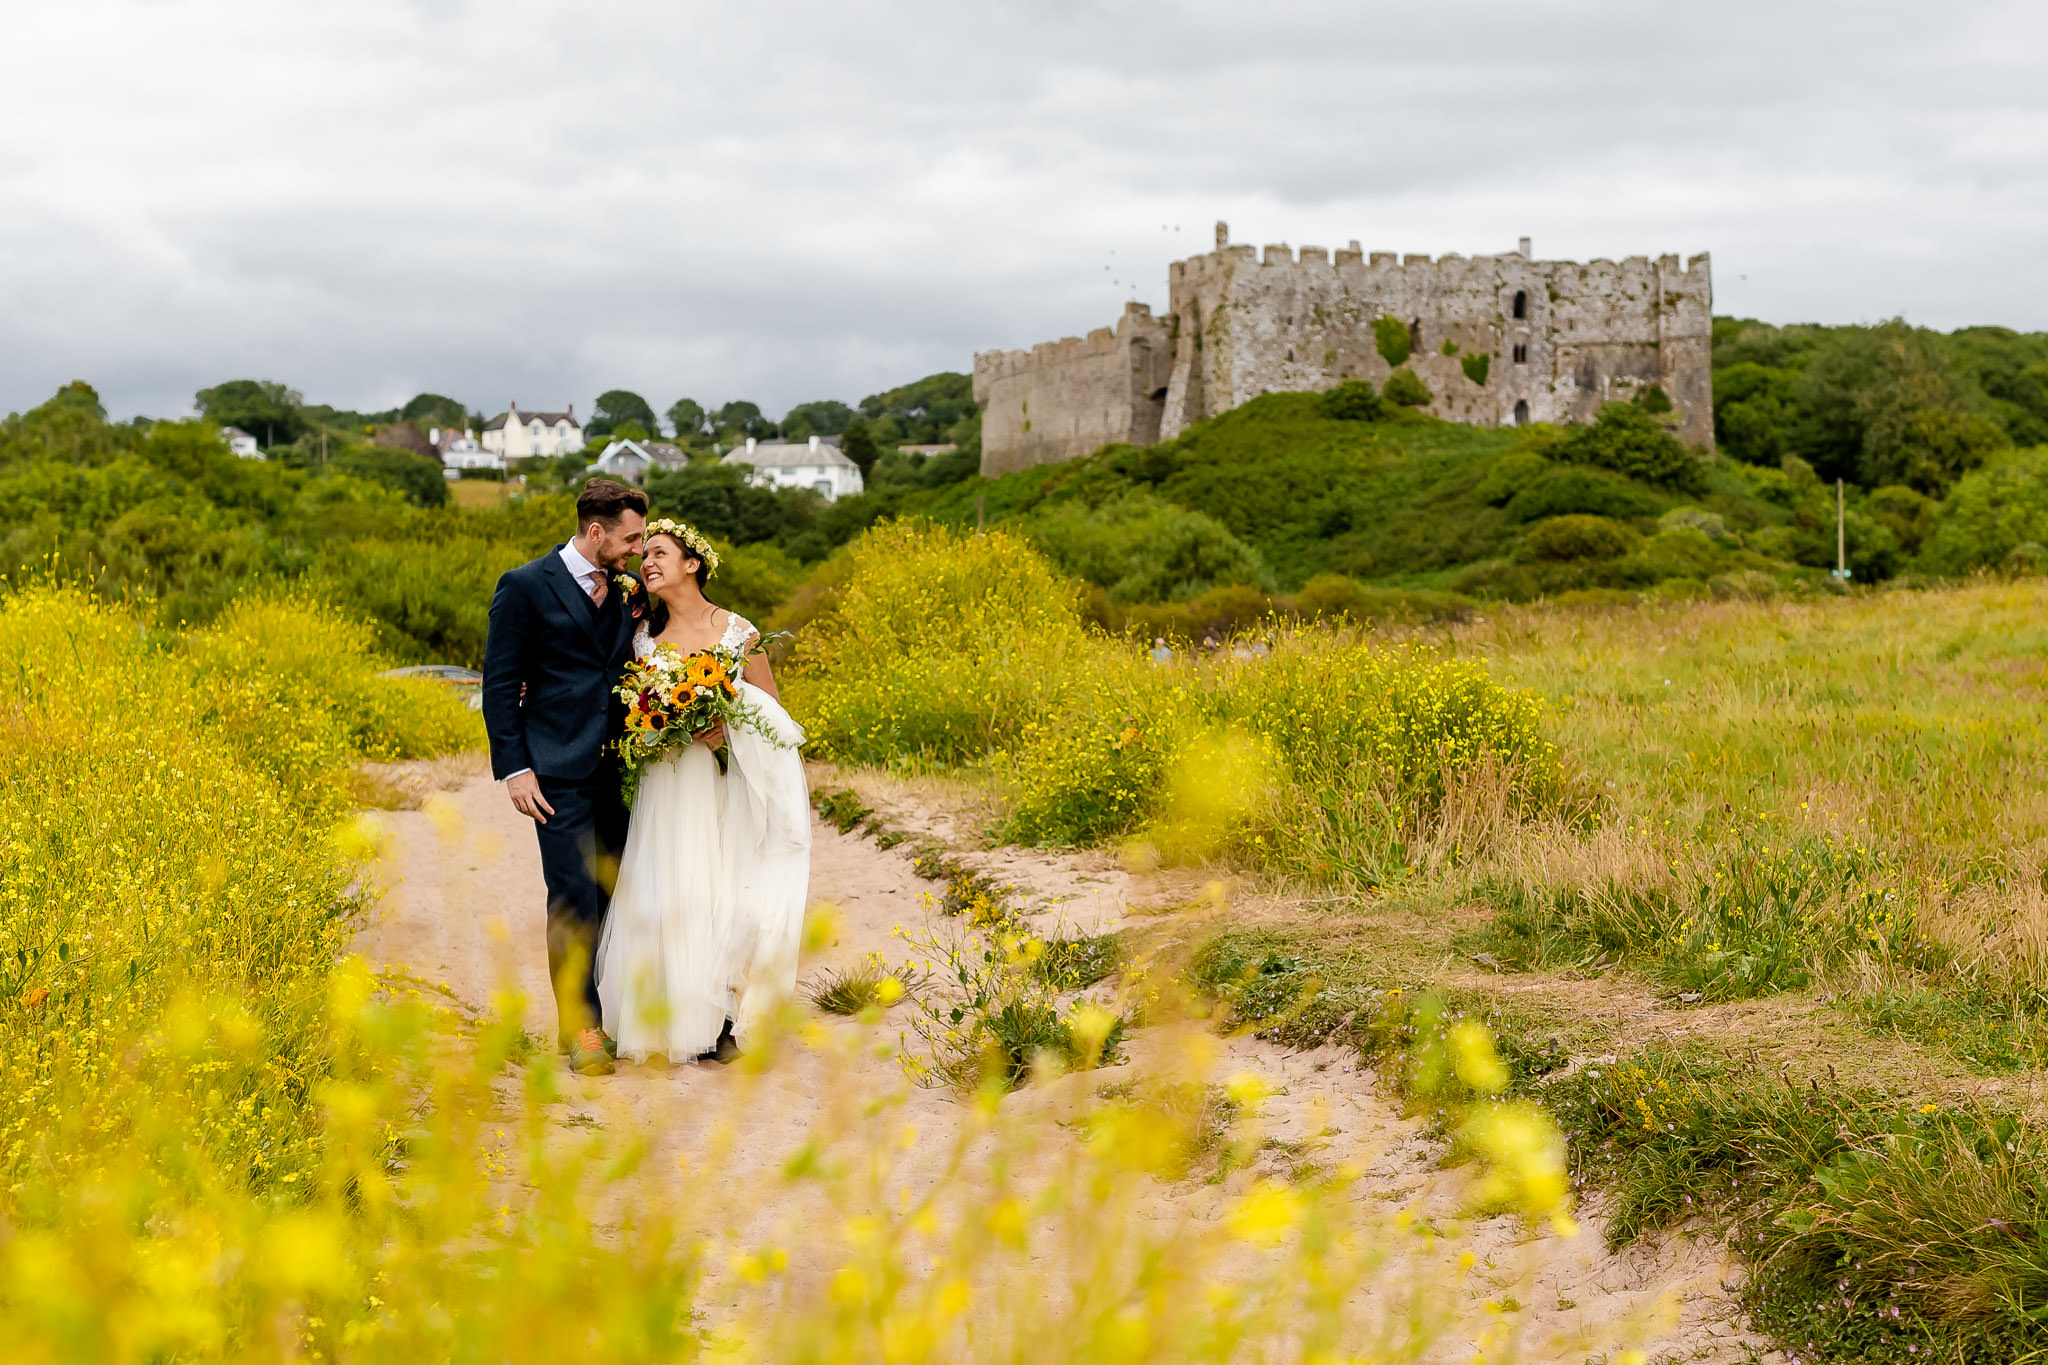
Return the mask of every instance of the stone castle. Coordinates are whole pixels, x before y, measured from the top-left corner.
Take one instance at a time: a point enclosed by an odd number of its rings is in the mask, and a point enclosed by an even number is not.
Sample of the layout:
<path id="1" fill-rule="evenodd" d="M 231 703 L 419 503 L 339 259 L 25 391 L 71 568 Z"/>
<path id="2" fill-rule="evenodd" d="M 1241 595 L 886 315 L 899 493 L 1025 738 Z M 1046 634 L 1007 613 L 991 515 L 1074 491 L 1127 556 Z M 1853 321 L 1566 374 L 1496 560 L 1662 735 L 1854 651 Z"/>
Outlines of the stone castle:
<path id="1" fill-rule="evenodd" d="M 1168 317 L 1155 318 L 1146 304 L 1130 303 L 1116 326 L 1022 350 L 977 353 L 973 393 L 983 410 L 982 473 L 990 475 L 1083 456 L 1110 442 L 1153 443 L 1268 391 L 1319 391 L 1356 376 L 1382 385 L 1393 370 L 1382 347 L 1399 351 L 1405 327 L 1408 366 L 1426 383 L 1436 417 L 1483 425 L 1590 421 L 1601 405 L 1658 386 L 1671 401 L 1675 432 L 1687 442 L 1711 448 L 1711 284 L 1709 255 L 1572 262 L 1532 260 L 1527 237 L 1515 253 L 1470 257 L 1365 253 L 1356 241 L 1333 254 L 1320 247 L 1232 245 L 1219 221 L 1214 252 L 1170 265 Z"/>

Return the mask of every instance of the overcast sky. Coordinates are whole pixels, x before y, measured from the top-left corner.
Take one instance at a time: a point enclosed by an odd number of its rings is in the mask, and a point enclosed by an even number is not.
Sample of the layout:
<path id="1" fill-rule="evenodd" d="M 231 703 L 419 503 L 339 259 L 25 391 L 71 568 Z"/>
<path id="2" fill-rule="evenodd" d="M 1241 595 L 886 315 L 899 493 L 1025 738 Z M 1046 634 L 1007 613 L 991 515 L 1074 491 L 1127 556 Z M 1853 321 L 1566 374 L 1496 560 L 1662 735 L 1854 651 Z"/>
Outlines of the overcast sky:
<path id="1" fill-rule="evenodd" d="M 1207 248 L 1219 217 L 1237 240 L 1465 254 L 1508 249 L 1529 234 L 1541 258 L 1713 252 L 1717 311 L 1769 320 L 2048 324 L 2048 4 L 1993 2 L 1443 3 L 733 3 L 416 0 L 71 0 L 7 6 L 0 25 L 0 411 L 29 407 L 74 376 L 96 384 L 114 415 L 188 413 L 194 389 L 231 377 L 277 378 L 316 400 L 372 411 L 435 390 L 484 410 L 550 408 L 621 385 L 651 400 L 751 398 L 773 415 L 809 398 L 857 398 L 938 369 L 968 369 L 975 349 L 1024 345 L 1110 323 L 1127 297 L 1165 306 L 1166 262 Z"/>

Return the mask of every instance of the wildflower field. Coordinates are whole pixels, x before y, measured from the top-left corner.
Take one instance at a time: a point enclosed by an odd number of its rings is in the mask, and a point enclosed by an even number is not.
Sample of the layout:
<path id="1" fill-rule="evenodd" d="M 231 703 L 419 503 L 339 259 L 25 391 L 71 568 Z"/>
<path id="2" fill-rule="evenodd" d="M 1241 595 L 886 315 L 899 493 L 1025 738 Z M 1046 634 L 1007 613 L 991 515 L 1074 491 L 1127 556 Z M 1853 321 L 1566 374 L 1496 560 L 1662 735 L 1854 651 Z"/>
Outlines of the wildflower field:
<path id="1" fill-rule="evenodd" d="M 1406 1001 L 1429 991 L 1498 1032 L 1512 1092 L 1539 1102 L 1571 1136 L 1574 1179 L 1597 1194 L 1618 1242 L 1679 1227 L 1728 1238 L 1752 1267 L 1747 1306 L 1799 1359 L 2011 1361 L 2048 1351 L 2048 1111 L 2039 1079 L 2048 1047 L 2048 586 L 2033 578 L 1789 600 L 1661 601 L 1587 609 L 1503 606 L 1464 623 L 1400 630 L 1266 625 L 1209 657 L 1181 646 L 1165 664 L 1081 626 L 1078 590 L 1014 540 L 899 527 L 869 534 L 845 583 L 799 643 L 790 690 L 823 751 L 843 762 L 954 776 L 994 803 L 994 840 L 1113 848 L 1132 866 L 1229 871 L 1240 890 L 1189 969 L 1217 998 L 1271 1037 L 1398 1058 L 1415 1037 Z"/>
<path id="2" fill-rule="evenodd" d="M 1095 1083 L 1104 1035 L 1083 1030 L 1067 1078 L 966 1072 L 949 1131 L 923 1140 L 899 1113 L 913 1077 L 863 1086 L 856 1063 L 895 1046 L 878 1016 L 902 984 L 853 1001 L 855 1023 L 830 1034 L 793 1005 L 785 1036 L 751 1055 L 739 1091 L 772 1078 L 789 1048 L 819 1049 L 842 1081 L 804 1119 L 801 1138 L 756 1181 L 706 1180 L 729 1156 L 731 1132 L 653 1162 L 656 1134 L 582 1124 L 564 1101 L 580 1084 L 522 1030 L 514 996 L 477 1009 L 422 980 L 376 975 L 346 950 L 367 909 L 380 828 L 361 817 L 362 765 L 474 747 L 476 718 L 437 686 L 382 678 L 370 627 L 295 597 L 239 599 L 204 628 L 173 634 L 81 587 L 27 586 L 1 600 L 0 970 L 0 1329 L 7 1359 L 29 1362 L 552 1360 L 589 1354 L 615 1361 L 1409 1360 L 1451 1341 L 1490 1360 L 1517 1359 L 1519 1331 L 1474 1280 L 1474 1255 L 1407 1213 L 1353 1192 L 1362 1171 L 1338 1165 L 1282 1180 L 1257 1173 L 1263 1092 L 1254 1079 L 1217 1076 L 1214 1036 L 1161 1016 L 1151 1064 L 1114 1087 Z M 1444 1028 L 1419 1041 L 1474 1152 L 1487 1205 L 1568 1227 L 1562 1141 L 1525 1103 L 1490 1100 L 1506 1076 L 1484 1032 Z M 809 1212 L 802 1239 L 736 1234 L 765 1201 L 798 1198 Z"/>

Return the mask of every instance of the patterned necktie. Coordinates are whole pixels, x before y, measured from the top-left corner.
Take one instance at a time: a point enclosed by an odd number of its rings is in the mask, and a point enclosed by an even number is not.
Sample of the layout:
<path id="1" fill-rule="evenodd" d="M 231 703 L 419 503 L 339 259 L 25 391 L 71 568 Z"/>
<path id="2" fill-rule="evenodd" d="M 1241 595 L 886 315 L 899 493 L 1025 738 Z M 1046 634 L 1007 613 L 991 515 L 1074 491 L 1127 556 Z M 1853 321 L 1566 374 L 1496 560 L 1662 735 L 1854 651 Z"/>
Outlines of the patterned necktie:
<path id="1" fill-rule="evenodd" d="M 601 608 L 605 603 L 607 591 L 604 575 L 601 570 L 593 570 L 590 575 L 591 585 L 589 589 L 589 595 L 594 605 Z"/>

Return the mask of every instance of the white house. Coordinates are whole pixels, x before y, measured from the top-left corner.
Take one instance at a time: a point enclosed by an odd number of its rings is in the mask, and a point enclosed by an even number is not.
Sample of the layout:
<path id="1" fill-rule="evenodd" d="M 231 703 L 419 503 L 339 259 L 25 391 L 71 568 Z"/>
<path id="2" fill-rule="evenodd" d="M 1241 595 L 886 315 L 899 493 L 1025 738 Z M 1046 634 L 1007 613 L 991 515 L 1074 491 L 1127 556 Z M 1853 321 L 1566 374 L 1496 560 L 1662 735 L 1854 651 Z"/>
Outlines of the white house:
<path id="1" fill-rule="evenodd" d="M 760 487 L 808 487 L 829 501 L 863 491 L 864 481 L 859 467 L 839 450 L 840 437 L 811 435 L 807 442 L 761 441 L 749 437 L 744 447 L 735 448 L 721 463 L 752 466 L 748 481 Z"/>
<path id="2" fill-rule="evenodd" d="M 676 469 L 688 464 L 688 455 L 673 444 L 651 441 L 643 442 L 627 439 L 615 439 L 609 443 L 598 460 L 589 466 L 589 472 L 632 483 L 639 483 L 650 469 Z"/>
<path id="3" fill-rule="evenodd" d="M 508 411 L 490 419 L 482 430 L 480 442 L 483 449 L 508 461 L 533 456 L 552 456 L 580 452 L 585 443 L 583 428 L 574 417 L 572 403 L 564 412 L 521 412 L 514 400 L 508 407 Z"/>
<path id="4" fill-rule="evenodd" d="M 504 469 L 504 458 L 500 455 L 484 449 L 471 430 L 433 428 L 429 433 L 429 441 L 439 455 L 445 467 L 452 469 Z"/>
<path id="5" fill-rule="evenodd" d="M 262 459 L 266 458 L 254 437 L 249 433 L 235 426 L 222 427 L 220 434 L 223 441 L 234 455 L 246 459 Z"/>

